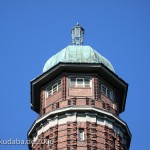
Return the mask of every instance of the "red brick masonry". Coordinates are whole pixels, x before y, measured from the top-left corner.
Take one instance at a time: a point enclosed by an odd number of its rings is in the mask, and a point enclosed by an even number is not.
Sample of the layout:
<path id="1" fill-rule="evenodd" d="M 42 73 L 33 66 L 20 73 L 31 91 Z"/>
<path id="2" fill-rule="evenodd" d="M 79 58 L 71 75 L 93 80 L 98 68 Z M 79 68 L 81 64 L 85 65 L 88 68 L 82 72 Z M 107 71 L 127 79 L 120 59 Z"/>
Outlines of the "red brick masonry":
<path id="1" fill-rule="evenodd" d="M 56 125 L 50 128 L 45 132 L 40 135 L 39 136 L 38 140 L 41 139 L 50 139 L 52 143 L 48 144 L 39 144 L 40 142 L 40 140 L 38 144 L 34 144 L 33 149 L 34 150 L 124 150 L 128 149 L 124 146 L 126 145 L 123 139 L 111 129 L 106 126 L 98 125 L 96 123 L 86 122 L 69 122 L 66 124 Z M 78 132 L 80 128 L 83 128 L 84 130 L 85 137 L 84 141 L 80 141 L 79 137 Z"/>

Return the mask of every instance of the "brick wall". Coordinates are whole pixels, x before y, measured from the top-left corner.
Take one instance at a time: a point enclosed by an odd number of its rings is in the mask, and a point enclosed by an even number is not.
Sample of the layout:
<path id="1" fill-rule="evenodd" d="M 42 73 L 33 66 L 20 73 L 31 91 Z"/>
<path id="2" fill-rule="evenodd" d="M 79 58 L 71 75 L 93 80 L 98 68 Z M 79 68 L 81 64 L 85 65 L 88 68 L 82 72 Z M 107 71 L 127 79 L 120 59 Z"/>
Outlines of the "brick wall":
<path id="1" fill-rule="evenodd" d="M 92 89 L 90 88 L 69 88 L 68 91 L 69 91 L 68 98 L 71 97 L 92 97 Z"/>
<path id="2" fill-rule="evenodd" d="M 70 106 L 71 105 L 73 106 L 74 105 L 78 106 L 89 105 L 112 112 L 114 114 L 118 115 L 118 105 L 104 95 L 100 93 L 98 86 L 98 78 L 95 74 L 92 79 L 92 87 L 90 88 L 77 88 L 69 87 L 68 84 L 68 78 L 67 74 L 64 74 L 61 78 L 61 89 L 53 95 L 52 95 L 46 99 L 45 96 L 45 92 L 44 88 L 42 88 L 41 93 L 40 112 L 40 116 L 42 116 L 47 113 L 53 110 L 61 108 Z M 76 98 L 76 101 L 69 104 L 69 101 L 72 101 L 72 98 Z M 92 99 L 88 102 L 87 98 Z"/>
<path id="3" fill-rule="evenodd" d="M 67 122 L 66 124 L 58 125 L 55 126 L 50 128 L 49 130 L 39 135 L 39 139 L 45 139 L 49 138 L 51 140 L 51 144 L 39 144 L 38 141 L 36 145 L 35 143 L 32 150 L 126 150 L 125 144 L 120 136 L 117 134 L 110 128 L 106 126 L 98 125 L 96 123 L 86 122 Z M 84 133 L 85 138 L 84 141 L 80 141 L 79 136 L 79 130 L 80 128 L 84 129 L 85 132 Z"/>

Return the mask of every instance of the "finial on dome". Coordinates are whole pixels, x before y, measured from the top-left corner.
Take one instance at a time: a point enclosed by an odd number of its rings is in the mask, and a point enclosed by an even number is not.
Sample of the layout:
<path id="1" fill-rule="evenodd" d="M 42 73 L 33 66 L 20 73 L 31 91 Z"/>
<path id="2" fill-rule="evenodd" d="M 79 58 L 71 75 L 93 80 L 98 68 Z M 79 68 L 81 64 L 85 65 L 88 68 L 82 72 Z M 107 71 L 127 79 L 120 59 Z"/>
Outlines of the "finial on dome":
<path id="1" fill-rule="evenodd" d="M 72 31 L 71 29 L 72 37 L 72 44 L 75 45 L 83 45 L 84 38 L 83 34 L 84 36 L 84 28 L 81 27 L 77 21 L 77 25 L 76 23 L 75 27 L 73 27 Z"/>

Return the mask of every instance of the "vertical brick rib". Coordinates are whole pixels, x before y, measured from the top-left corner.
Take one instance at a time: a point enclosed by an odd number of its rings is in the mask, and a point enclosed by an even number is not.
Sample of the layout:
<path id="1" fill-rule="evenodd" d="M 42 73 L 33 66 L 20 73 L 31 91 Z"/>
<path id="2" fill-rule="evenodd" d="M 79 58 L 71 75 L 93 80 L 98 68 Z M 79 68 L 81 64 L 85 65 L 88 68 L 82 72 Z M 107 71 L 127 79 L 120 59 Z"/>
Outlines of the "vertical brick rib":
<path id="1" fill-rule="evenodd" d="M 98 78 L 96 74 L 94 77 L 94 99 L 98 99 L 99 98 L 98 94 L 99 96 L 98 92 L 99 93 L 98 80 Z"/>
<path id="2" fill-rule="evenodd" d="M 40 115 L 39 113 L 40 117 L 44 114 L 45 114 L 44 103 L 44 97 L 45 99 L 44 95 L 44 91 L 42 90 L 41 89 L 40 98 Z"/>
<path id="3" fill-rule="evenodd" d="M 57 150 L 57 146 L 58 142 L 57 143 L 58 139 L 58 125 L 53 126 L 55 127 L 50 128 L 49 133 L 50 140 L 52 140 L 52 144 L 50 145 L 49 146 L 50 149 L 53 150 Z"/>
<path id="4" fill-rule="evenodd" d="M 87 150 L 97 150 L 97 132 L 96 125 L 97 127 L 96 123 L 92 123 L 88 122 L 86 123 L 87 135 Z"/>
<path id="5" fill-rule="evenodd" d="M 77 123 L 75 122 L 68 122 L 67 125 L 67 150 L 76 150 L 77 148 Z"/>
<path id="6" fill-rule="evenodd" d="M 63 73 L 62 82 L 62 99 L 66 99 L 66 76 L 68 75 L 64 74 Z"/>

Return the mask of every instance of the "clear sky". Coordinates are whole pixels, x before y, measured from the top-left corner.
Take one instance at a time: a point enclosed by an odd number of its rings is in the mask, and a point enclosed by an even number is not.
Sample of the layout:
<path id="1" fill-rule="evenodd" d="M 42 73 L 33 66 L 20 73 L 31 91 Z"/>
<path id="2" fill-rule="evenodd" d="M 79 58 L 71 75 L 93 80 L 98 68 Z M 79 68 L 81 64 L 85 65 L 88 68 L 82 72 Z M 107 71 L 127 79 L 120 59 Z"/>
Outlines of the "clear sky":
<path id="1" fill-rule="evenodd" d="M 150 92 L 150 46 L 150 0 L 42 0 L 0 0 L 0 80 L 1 86 L 0 90 L 1 94 L 0 103 L 0 139 L 16 139 L 27 140 L 27 132 L 38 115 L 30 109 L 30 81 L 41 74 L 44 65 L 47 59 L 71 43 L 71 29 L 78 21 L 85 29 L 85 45 L 89 45 L 95 49 L 109 60 L 113 65 L 117 75 L 126 81 L 129 85 L 128 93 L 125 112 L 121 114 L 121 118 L 127 122 L 132 134 L 132 138 L 130 150 L 147 150 L 149 146 L 150 140 L 149 136 L 150 134 L 150 116 L 149 118 L 150 98 L 149 94 Z M 26 150 L 28 149 L 27 145 L 0 145 L 0 150 Z"/>

